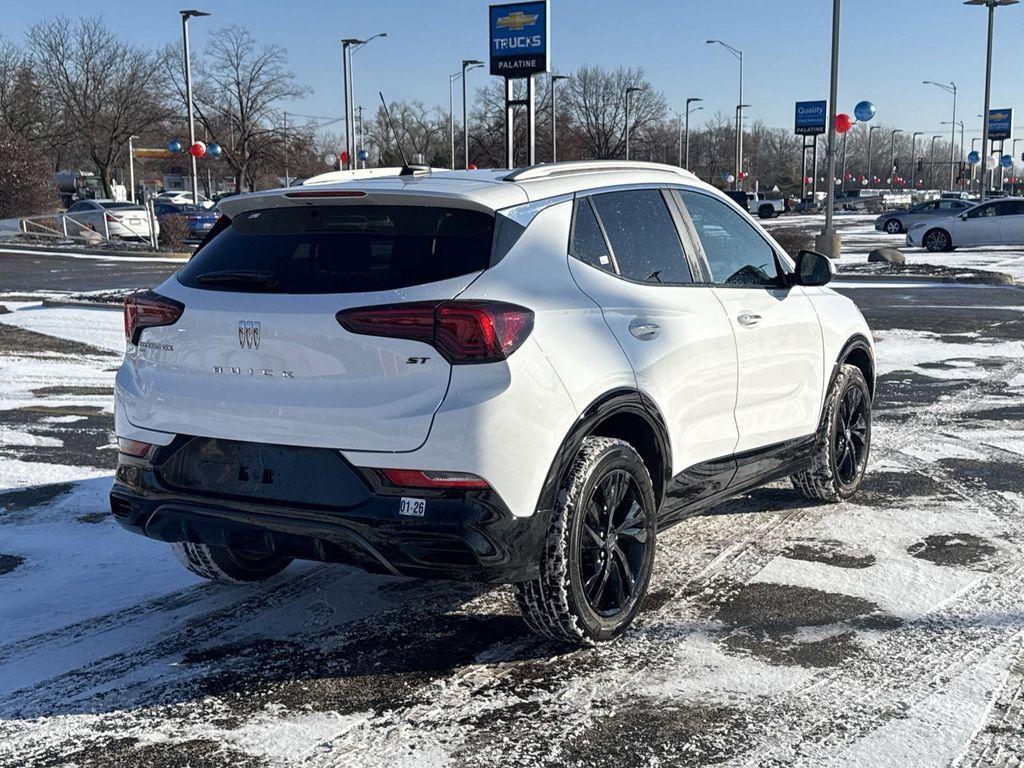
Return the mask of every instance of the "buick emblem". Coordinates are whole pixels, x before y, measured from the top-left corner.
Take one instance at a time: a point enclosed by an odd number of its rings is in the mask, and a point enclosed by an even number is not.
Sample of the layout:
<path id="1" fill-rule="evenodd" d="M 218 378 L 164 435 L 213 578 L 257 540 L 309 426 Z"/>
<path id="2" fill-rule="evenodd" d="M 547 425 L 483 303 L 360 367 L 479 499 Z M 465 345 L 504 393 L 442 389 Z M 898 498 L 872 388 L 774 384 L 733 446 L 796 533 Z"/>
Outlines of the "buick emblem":
<path id="1" fill-rule="evenodd" d="M 260 345 L 261 334 L 260 321 L 240 321 L 238 327 L 238 336 L 239 344 L 242 349 L 258 349 Z"/>

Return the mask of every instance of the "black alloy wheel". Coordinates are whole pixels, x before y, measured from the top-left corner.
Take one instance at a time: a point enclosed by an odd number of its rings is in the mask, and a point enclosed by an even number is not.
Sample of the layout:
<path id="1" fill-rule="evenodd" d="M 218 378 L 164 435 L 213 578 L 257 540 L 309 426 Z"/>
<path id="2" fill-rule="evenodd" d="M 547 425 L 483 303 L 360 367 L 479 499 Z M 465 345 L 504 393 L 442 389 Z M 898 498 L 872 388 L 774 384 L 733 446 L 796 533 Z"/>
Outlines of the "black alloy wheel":
<path id="1" fill-rule="evenodd" d="M 850 387 L 844 393 L 838 409 L 836 428 L 834 434 L 834 470 L 840 483 L 845 486 L 852 485 L 862 473 L 868 448 L 868 428 L 867 403 L 861 390 L 856 387 Z"/>

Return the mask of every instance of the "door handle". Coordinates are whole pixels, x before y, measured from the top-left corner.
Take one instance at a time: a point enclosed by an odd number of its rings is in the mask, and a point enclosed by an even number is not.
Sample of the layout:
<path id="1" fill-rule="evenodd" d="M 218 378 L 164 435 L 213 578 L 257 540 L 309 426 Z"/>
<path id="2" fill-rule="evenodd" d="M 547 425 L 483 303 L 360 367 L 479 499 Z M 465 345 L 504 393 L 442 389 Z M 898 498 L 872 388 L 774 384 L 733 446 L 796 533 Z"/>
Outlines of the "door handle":
<path id="1" fill-rule="evenodd" d="M 743 312 L 736 317 L 740 325 L 747 327 L 755 326 L 761 321 L 762 317 L 758 314 L 747 312 Z"/>
<path id="2" fill-rule="evenodd" d="M 632 335 L 639 340 L 651 340 L 657 337 L 660 333 L 660 325 L 650 320 L 640 318 L 636 318 L 629 323 L 629 330 Z"/>

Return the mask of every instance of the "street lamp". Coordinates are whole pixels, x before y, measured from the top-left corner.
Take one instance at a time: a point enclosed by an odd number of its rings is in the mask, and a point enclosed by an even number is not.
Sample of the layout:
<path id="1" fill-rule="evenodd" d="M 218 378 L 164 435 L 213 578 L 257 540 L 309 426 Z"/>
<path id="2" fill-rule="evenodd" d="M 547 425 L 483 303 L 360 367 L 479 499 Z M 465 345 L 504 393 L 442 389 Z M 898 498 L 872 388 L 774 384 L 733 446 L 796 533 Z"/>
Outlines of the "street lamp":
<path id="1" fill-rule="evenodd" d="M 1017 4 L 1020 0 L 965 0 L 965 5 L 984 6 L 988 8 L 986 71 L 983 114 L 985 115 L 983 122 L 982 151 L 982 160 L 985 165 L 982 169 L 980 199 L 983 203 L 986 197 L 986 190 L 985 175 L 987 171 L 987 159 L 989 147 L 989 134 L 988 117 L 990 109 L 990 101 L 992 66 L 992 58 L 994 23 L 994 11 L 997 6 L 1006 6 Z"/>
<path id="2" fill-rule="evenodd" d="M 550 76 L 551 122 L 552 163 L 557 162 L 557 146 L 556 148 L 557 119 L 556 84 L 558 80 L 564 80 L 569 79 L 569 76 L 551 73 Z"/>
<path id="3" fill-rule="evenodd" d="M 951 133 L 950 166 L 950 190 L 952 191 L 954 187 L 954 164 L 956 115 L 957 95 L 957 87 L 954 81 L 947 84 L 926 80 L 922 84 L 930 84 L 939 88 L 952 95 L 953 111 L 951 122 L 952 126 Z"/>
<path id="4" fill-rule="evenodd" d="M 918 136 L 923 136 L 924 132 L 918 131 L 912 133 L 912 140 L 910 160 L 911 179 L 916 175 L 915 156 L 916 158 L 916 141 Z"/>
<path id="5" fill-rule="evenodd" d="M 128 140 L 129 166 L 129 198 L 132 203 L 136 203 L 135 186 L 134 161 L 134 153 L 133 140 L 139 137 L 136 135 L 129 135 Z"/>
<path id="6" fill-rule="evenodd" d="M 738 108 L 736 120 L 735 179 L 736 189 L 740 189 L 740 174 L 742 170 L 742 111 Z M 743 51 L 720 40 L 707 40 L 705 44 L 719 44 L 739 60 L 739 92 L 738 105 L 743 105 Z"/>
<path id="7" fill-rule="evenodd" d="M 625 89 L 625 159 L 628 161 L 630 157 L 630 97 L 632 93 L 642 91 L 644 87 L 630 86 Z"/>
<path id="8" fill-rule="evenodd" d="M 482 61 L 470 59 L 464 59 L 461 63 L 462 92 L 463 129 L 464 151 L 464 169 L 469 168 L 468 125 L 466 72 L 470 69 L 484 65 Z"/>
<path id="9" fill-rule="evenodd" d="M 679 164 L 685 168 L 689 169 L 690 147 L 689 118 L 691 111 L 699 111 L 703 109 L 703 106 L 691 108 L 691 103 L 700 102 L 704 100 L 702 98 L 694 97 L 686 98 L 685 107 L 685 140 L 684 163 Z"/>
<path id="10" fill-rule="evenodd" d="M 953 135 L 955 142 L 955 132 L 956 126 L 960 128 L 960 146 L 959 161 L 955 164 L 959 167 L 962 163 L 964 158 L 965 128 L 964 121 L 956 121 L 952 123 L 954 132 Z M 963 191 L 964 183 L 964 179 L 962 173 L 960 176 L 960 187 Z M 940 124 L 945 125 L 950 123 L 950 121 L 944 121 Z"/>
<path id="11" fill-rule="evenodd" d="M 738 125 L 741 121 L 742 110 L 748 108 L 752 105 L 748 104 L 741 104 L 736 105 L 736 116 Z M 736 189 L 742 188 L 742 179 L 738 177 L 735 179 Z M 742 171 L 739 173 L 742 174 Z"/>
<path id="12" fill-rule="evenodd" d="M 357 168 L 355 158 L 357 148 L 355 134 L 356 128 L 354 102 L 354 89 L 351 58 L 353 53 L 375 39 L 387 37 L 387 32 L 381 32 L 364 39 L 358 38 L 347 38 L 342 40 L 343 54 L 344 97 L 345 109 L 346 133 L 346 150 L 350 169 Z"/>
<path id="13" fill-rule="evenodd" d="M 815 240 L 816 250 L 836 260 L 841 256 L 841 239 L 833 227 L 835 192 L 836 148 L 836 124 L 839 58 L 840 34 L 841 0 L 833 0 L 832 15 L 831 64 L 830 79 L 829 114 L 827 153 L 827 163 L 828 169 L 825 220 L 824 228 Z"/>
<path id="14" fill-rule="evenodd" d="M 193 200 L 193 205 L 198 205 L 197 157 L 190 151 L 195 143 L 195 132 L 192 85 L 190 57 L 189 18 L 209 16 L 208 12 L 191 9 L 178 11 L 182 18 L 184 58 L 186 89 L 187 108 L 189 128 L 189 150 L 191 161 L 191 181 Z"/>
<path id="15" fill-rule="evenodd" d="M 453 171 L 455 168 L 455 150 L 454 127 L 453 104 L 453 86 L 455 81 L 463 77 L 464 73 L 462 70 L 449 74 L 449 118 L 450 140 L 450 166 Z M 476 68 L 476 65 L 468 67 L 466 71 Z"/>
<path id="16" fill-rule="evenodd" d="M 893 129 L 891 132 L 890 153 L 889 176 L 889 187 L 891 192 L 893 189 L 895 178 L 895 156 L 894 152 L 895 144 L 895 138 L 898 133 L 903 133 L 902 129 Z"/>
<path id="17" fill-rule="evenodd" d="M 867 175 L 870 185 L 872 177 L 872 142 L 873 132 L 877 130 L 882 130 L 882 126 L 874 126 L 869 128 L 868 144 L 867 149 Z"/>

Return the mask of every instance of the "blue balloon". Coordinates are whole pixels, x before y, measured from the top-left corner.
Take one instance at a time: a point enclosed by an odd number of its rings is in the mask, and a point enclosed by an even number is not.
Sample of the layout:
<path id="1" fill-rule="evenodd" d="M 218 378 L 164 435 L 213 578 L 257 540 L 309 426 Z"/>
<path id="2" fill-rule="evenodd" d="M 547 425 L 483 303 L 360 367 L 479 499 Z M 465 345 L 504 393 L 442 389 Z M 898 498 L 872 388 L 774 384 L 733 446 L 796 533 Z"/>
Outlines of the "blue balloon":
<path id="1" fill-rule="evenodd" d="M 1008 169 L 1012 168 L 1014 164 L 1014 160 L 1013 155 L 1005 154 L 1000 158 L 1000 162 L 1003 168 Z"/>
<path id="2" fill-rule="evenodd" d="M 981 160 L 981 154 L 977 151 L 971 151 L 968 155 L 967 159 L 969 163 L 974 164 L 979 164 Z"/>
<path id="3" fill-rule="evenodd" d="M 222 149 L 219 144 L 215 143 L 210 143 L 207 147 L 206 155 L 210 157 L 217 157 L 221 155 Z"/>
<path id="4" fill-rule="evenodd" d="M 865 100 L 860 102 L 855 106 L 854 113 L 857 120 L 861 122 L 865 122 L 869 121 L 875 116 L 876 110 L 875 105 L 869 101 Z"/>
<path id="5" fill-rule="evenodd" d="M 182 152 L 184 148 L 183 144 L 180 140 L 176 139 L 172 139 L 167 145 L 169 152 L 176 154 Z"/>
<path id="6" fill-rule="evenodd" d="M 357 154 L 358 160 L 362 161 L 366 161 L 368 158 L 368 152 L 364 149 L 360 149 Z"/>

